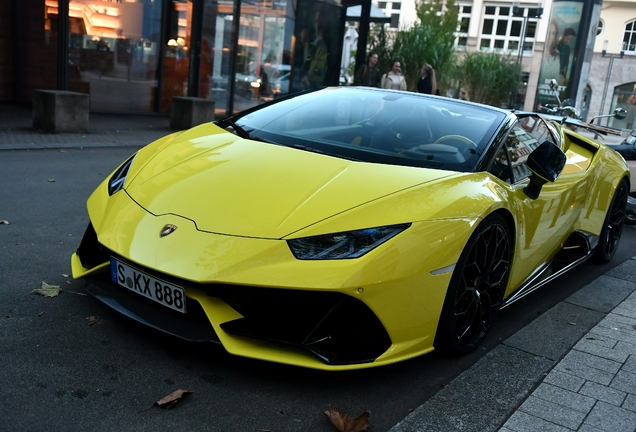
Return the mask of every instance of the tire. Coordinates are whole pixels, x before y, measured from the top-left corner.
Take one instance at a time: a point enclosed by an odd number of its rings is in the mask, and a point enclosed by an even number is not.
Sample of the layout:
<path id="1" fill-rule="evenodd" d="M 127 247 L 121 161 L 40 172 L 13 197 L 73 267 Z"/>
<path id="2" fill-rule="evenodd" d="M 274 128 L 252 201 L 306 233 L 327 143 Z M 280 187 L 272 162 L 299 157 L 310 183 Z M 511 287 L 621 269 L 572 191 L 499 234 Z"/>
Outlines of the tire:
<path id="1" fill-rule="evenodd" d="M 444 303 L 434 344 L 435 348 L 448 355 L 461 355 L 469 353 L 478 347 L 490 329 L 499 311 L 508 281 L 512 255 L 512 239 L 508 225 L 502 215 L 494 214 L 486 218 L 470 237 L 457 263 L 451 279 Z"/>
<path id="2" fill-rule="evenodd" d="M 628 198 L 626 209 L 625 218 L 625 225 L 632 226 L 636 225 L 636 199 L 630 195 Z"/>
<path id="3" fill-rule="evenodd" d="M 599 241 L 594 253 L 593 259 L 596 263 L 603 264 L 609 262 L 616 252 L 621 237 L 625 219 L 628 191 L 628 186 L 626 180 L 621 180 L 612 199 L 610 206 L 606 215 L 600 235 Z"/>

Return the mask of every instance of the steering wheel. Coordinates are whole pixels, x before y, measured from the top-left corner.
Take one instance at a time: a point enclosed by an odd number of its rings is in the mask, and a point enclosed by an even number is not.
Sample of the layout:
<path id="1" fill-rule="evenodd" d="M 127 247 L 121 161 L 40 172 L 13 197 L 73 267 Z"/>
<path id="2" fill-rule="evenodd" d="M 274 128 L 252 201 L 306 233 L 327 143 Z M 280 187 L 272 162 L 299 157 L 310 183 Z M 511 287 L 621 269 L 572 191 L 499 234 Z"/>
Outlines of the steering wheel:
<path id="1" fill-rule="evenodd" d="M 471 140 L 464 136 L 460 135 L 446 135 L 437 139 L 434 143 L 435 144 L 441 144 L 445 143 L 449 141 L 458 142 L 464 144 L 468 146 L 472 146 L 477 147 L 475 143 Z"/>

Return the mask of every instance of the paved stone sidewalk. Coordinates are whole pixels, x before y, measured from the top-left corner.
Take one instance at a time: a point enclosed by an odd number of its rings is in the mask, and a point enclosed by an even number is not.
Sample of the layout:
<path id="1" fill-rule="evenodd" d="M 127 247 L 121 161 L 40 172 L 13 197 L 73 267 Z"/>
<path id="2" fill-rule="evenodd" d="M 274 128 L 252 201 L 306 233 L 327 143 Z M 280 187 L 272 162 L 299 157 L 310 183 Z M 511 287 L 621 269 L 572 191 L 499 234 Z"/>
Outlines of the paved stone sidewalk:
<path id="1" fill-rule="evenodd" d="M 543 381 L 501 428 L 500 432 L 541 432 L 552 431 L 557 432 L 582 431 L 632 432 L 636 430 L 636 292 L 632 294 L 610 313 L 584 337 L 575 346 L 550 372 Z"/>
<path id="2" fill-rule="evenodd" d="M 168 116 L 155 114 L 121 114 L 89 113 L 89 133 L 62 133 L 56 134 L 42 133 L 33 129 L 31 109 L 21 106 L 0 104 L 0 150 L 10 150 L 48 148 L 92 147 L 133 146 L 142 146 L 170 133 Z"/>
<path id="3" fill-rule="evenodd" d="M 392 428 L 389 432 L 494 432 L 619 432 L 636 431 L 636 256 L 612 269 L 541 315 L 534 321 L 504 341 Z"/>

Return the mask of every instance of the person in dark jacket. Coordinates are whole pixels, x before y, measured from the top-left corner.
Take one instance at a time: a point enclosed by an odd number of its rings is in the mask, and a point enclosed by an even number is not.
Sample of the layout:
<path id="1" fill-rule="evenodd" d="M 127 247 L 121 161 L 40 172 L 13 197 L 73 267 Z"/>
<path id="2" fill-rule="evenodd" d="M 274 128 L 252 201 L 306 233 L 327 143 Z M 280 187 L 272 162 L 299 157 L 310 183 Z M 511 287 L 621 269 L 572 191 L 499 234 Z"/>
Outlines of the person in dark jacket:
<path id="1" fill-rule="evenodd" d="M 380 87 L 380 83 L 381 75 L 378 70 L 377 66 L 378 58 L 378 53 L 370 53 L 367 60 L 367 64 L 360 67 L 356 72 L 353 83 L 354 85 L 363 86 L 376 87 Z"/>
<path id="2" fill-rule="evenodd" d="M 437 90 L 437 85 L 436 81 L 435 72 L 431 65 L 425 62 L 421 69 L 421 77 L 417 84 L 417 92 L 427 94 L 440 94 Z"/>

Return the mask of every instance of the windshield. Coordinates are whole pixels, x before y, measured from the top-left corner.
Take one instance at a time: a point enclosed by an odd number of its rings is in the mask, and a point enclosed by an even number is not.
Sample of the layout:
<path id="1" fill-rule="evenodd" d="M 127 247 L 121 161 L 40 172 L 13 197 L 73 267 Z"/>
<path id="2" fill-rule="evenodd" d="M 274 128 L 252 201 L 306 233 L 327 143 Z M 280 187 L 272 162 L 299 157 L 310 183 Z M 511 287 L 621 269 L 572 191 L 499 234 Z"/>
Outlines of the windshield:
<path id="1" fill-rule="evenodd" d="M 299 96 L 276 103 L 234 118 L 235 123 L 254 139 L 326 154 L 332 156 L 367 162 L 424 167 L 465 172 L 472 171 L 478 160 L 506 116 L 503 111 L 483 106 L 459 102 L 447 98 L 361 88 L 331 88 Z"/>

